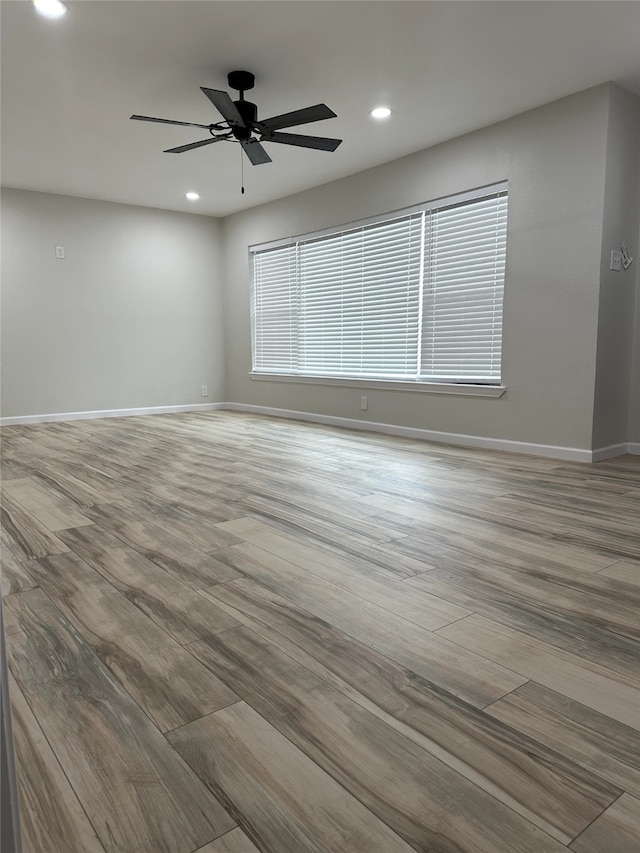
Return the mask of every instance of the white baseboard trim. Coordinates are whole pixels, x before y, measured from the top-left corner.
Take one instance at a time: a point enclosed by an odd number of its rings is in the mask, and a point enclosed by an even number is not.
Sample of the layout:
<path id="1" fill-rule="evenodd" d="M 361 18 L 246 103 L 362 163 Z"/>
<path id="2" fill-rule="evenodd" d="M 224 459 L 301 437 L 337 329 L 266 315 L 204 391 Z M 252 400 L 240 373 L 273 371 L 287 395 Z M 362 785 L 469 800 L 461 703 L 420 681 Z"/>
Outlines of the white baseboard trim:
<path id="1" fill-rule="evenodd" d="M 592 451 L 592 461 L 594 462 L 603 461 L 615 457 L 627 454 L 633 452 L 630 450 L 631 444 L 627 443 L 622 443 L 601 448 L 597 448 Z"/>
<path id="2" fill-rule="evenodd" d="M 546 445 L 469 435 L 443 432 L 325 415 L 246 404 L 229 402 L 221 404 L 221 408 L 336 426 L 348 429 L 377 432 L 439 443 L 518 453 L 558 459 L 566 461 L 592 462 L 592 451 L 585 449 Z"/>
<path id="3" fill-rule="evenodd" d="M 0 426 L 4 426 L 75 420 L 123 417 L 196 411 L 205 411 L 214 410 L 226 407 L 226 404 L 216 403 L 209 404 L 193 404 L 153 407 L 105 410 L 58 413 L 51 413 L 0 418 Z"/>
<path id="4" fill-rule="evenodd" d="M 593 450 L 531 443 L 407 427 L 390 424 L 240 403 L 228 402 L 196 404 L 43 414 L 8 417 L 0 417 L 0 426 L 6 426 L 89 419 L 126 417 L 159 414 L 221 410 L 239 411 L 335 426 L 348 429 L 374 432 L 446 444 L 517 453 L 577 462 L 596 462 L 626 454 L 640 455 L 640 443 L 623 443 Z"/>

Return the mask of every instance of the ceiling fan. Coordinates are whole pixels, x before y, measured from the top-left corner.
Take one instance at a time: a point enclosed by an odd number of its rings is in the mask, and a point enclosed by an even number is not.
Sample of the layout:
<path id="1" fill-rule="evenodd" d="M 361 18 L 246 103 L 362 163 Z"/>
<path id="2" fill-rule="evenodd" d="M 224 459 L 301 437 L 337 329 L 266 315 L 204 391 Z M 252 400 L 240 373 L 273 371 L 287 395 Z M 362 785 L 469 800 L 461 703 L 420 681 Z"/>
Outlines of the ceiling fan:
<path id="1" fill-rule="evenodd" d="M 131 119 L 207 129 L 210 134 L 209 138 L 165 150 L 165 153 L 181 153 L 220 141 L 238 141 L 252 164 L 256 165 L 271 162 L 271 158 L 263 146 L 262 142 L 272 142 L 334 152 L 343 140 L 338 139 L 280 132 L 282 129 L 335 117 L 335 113 L 324 104 L 319 104 L 262 120 L 258 120 L 257 106 L 244 98 L 244 93 L 254 87 L 255 78 L 252 73 L 245 71 L 233 71 L 228 74 L 228 85 L 239 92 L 239 99 L 234 102 L 226 91 L 200 87 L 202 91 L 222 115 L 223 121 L 206 125 L 137 115 L 131 115 Z"/>

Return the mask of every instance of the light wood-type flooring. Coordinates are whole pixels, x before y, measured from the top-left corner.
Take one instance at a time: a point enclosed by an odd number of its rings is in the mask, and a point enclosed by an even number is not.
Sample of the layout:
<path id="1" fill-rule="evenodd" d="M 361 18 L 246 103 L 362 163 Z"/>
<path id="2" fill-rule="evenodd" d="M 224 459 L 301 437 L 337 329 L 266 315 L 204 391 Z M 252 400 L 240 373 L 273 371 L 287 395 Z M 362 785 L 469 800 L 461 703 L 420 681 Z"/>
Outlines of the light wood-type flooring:
<path id="1" fill-rule="evenodd" d="M 14 426 L 3 429 L 2 578 L 25 853 L 562 853 L 636 853 L 640 848 L 640 670 L 640 457 L 629 456 L 591 465 L 452 447 L 227 411 Z"/>

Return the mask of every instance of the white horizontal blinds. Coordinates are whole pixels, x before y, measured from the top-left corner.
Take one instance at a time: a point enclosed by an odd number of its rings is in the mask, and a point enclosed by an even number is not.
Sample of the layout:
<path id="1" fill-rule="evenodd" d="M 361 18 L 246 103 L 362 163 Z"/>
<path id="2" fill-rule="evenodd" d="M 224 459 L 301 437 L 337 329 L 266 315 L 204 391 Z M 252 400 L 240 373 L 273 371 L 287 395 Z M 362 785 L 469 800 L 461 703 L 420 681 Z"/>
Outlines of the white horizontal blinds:
<path id="1" fill-rule="evenodd" d="M 317 239 L 299 242 L 300 301 L 299 354 L 299 372 L 310 375 L 397 379 L 418 378 L 419 306 L 423 212 Z"/>
<path id="2" fill-rule="evenodd" d="M 421 378 L 425 381 L 449 381 L 485 383 L 500 382 L 502 327 L 502 312 L 506 248 L 507 194 L 501 194 L 457 206 L 433 210 L 430 219 L 430 237 L 425 264 L 421 358 Z"/>
<path id="3" fill-rule="evenodd" d="M 252 279 L 253 371 L 264 373 L 427 382 L 500 383 L 502 316 L 506 242 L 507 204 L 506 184 L 473 194 L 408 211 L 395 217 L 332 233 L 255 248 Z"/>
<path id="4" fill-rule="evenodd" d="M 297 265 L 297 246 L 293 244 L 279 248 L 256 253 L 253 258 L 252 298 L 253 356 L 253 371 L 264 373 L 292 373 L 297 371 L 299 296 Z"/>

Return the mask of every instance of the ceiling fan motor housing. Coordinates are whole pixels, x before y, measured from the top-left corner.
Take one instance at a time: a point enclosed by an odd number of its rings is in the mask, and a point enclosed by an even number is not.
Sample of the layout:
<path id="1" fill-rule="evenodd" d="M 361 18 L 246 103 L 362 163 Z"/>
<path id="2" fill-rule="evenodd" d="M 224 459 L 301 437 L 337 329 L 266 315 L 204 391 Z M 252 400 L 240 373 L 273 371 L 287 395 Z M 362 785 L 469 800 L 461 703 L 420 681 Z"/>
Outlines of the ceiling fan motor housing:
<path id="1" fill-rule="evenodd" d="M 254 104 L 244 99 L 244 92 L 253 88 L 255 84 L 255 76 L 250 72 L 242 70 L 231 71 L 227 76 L 228 84 L 230 88 L 238 90 L 240 94 L 240 99 L 233 102 L 244 121 L 245 127 L 233 127 L 232 130 L 234 137 L 239 140 L 248 140 L 251 136 L 252 125 L 257 121 L 257 106 Z"/>
<path id="2" fill-rule="evenodd" d="M 232 129 L 234 136 L 238 139 L 250 139 L 252 126 L 257 120 L 257 107 L 254 103 L 241 99 L 233 102 L 244 121 L 245 127 L 240 127 L 234 126 Z"/>

